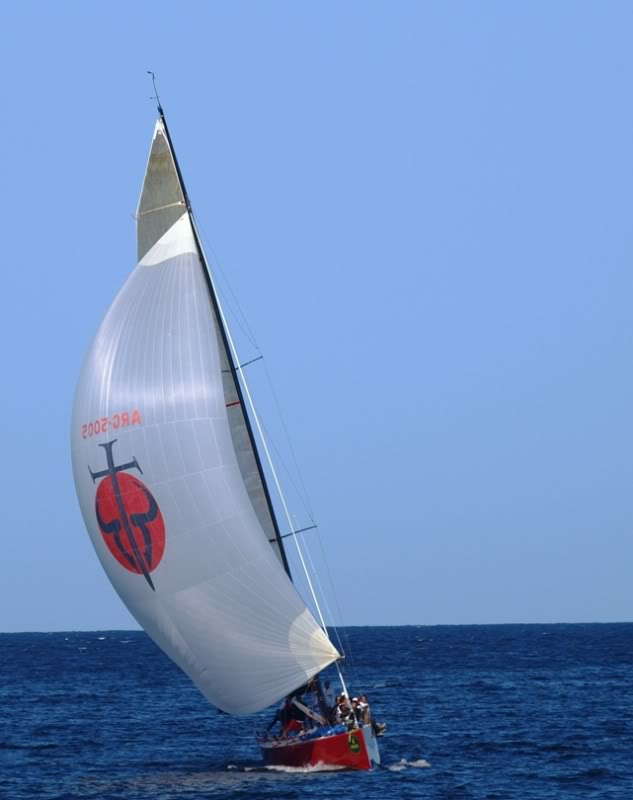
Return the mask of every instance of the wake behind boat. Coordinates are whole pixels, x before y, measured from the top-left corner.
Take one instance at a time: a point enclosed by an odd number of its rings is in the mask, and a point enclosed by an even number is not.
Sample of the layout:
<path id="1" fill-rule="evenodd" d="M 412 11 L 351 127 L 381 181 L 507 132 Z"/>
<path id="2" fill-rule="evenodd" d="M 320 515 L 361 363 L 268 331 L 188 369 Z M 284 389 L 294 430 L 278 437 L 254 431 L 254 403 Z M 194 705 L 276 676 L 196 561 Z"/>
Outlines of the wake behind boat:
<path id="1" fill-rule="evenodd" d="M 86 527 L 105 571 L 126 606 L 153 640 L 190 677 L 209 701 L 231 715 L 258 712 L 284 698 L 303 705 L 297 692 L 330 665 L 335 665 L 350 714 L 352 705 L 339 665 L 341 655 L 330 639 L 315 594 L 311 610 L 294 586 L 283 539 L 293 538 L 303 567 L 303 556 L 201 243 L 163 112 L 160 105 L 137 213 L 138 263 L 105 316 L 85 360 L 76 391 L 71 438 L 75 484 Z M 343 717 L 333 704 L 305 710 L 301 728 L 258 737 L 266 762 L 300 767 L 321 763 L 368 770 L 380 757 L 369 716 Z M 287 530 L 282 532 L 268 484 L 271 477 Z"/>

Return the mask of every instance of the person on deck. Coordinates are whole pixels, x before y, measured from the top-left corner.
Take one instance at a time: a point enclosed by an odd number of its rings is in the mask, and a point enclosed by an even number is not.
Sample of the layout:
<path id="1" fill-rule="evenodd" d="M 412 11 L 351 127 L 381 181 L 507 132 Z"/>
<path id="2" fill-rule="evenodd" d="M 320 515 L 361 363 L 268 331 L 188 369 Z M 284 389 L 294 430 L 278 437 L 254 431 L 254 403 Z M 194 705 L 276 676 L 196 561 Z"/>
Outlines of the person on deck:
<path id="1" fill-rule="evenodd" d="M 355 720 L 358 726 L 361 726 L 363 723 L 362 711 L 360 707 L 359 699 L 355 697 L 352 700 L 352 705 L 351 710 Z"/>
<path id="2" fill-rule="evenodd" d="M 375 736 L 383 736 L 386 729 L 386 725 L 375 721 L 374 720 L 370 710 L 369 704 L 366 695 L 361 695 L 359 699 L 359 703 L 364 724 L 371 724 Z"/>
<path id="3" fill-rule="evenodd" d="M 344 724 L 350 729 L 356 726 L 356 720 L 354 715 L 344 696 L 341 696 L 341 702 L 337 703 L 336 716 L 336 720 L 337 724 Z"/>
<path id="4" fill-rule="evenodd" d="M 288 697 L 280 703 L 273 718 L 269 724 L 266 729 L 269 732 L 275 725 L 278 721 L 280 723 L 280 727 L 283 729 L 284 725 L 284 721 L 289 703 Z"/>
<path id="5" fill-rule="evenodd" d="M 268 726 L 266 731 L 270 731 L 278 721 L 280 724 L 280 736 L 287 736 L 291 733 L 300 731 L 303 727 L 303 722 L 306 716 L 305 713 L 294 705 L 292 696 L 288 696 L 280 705 L 274 717 Z"/>
<path id="6" fill-rule="evenodd" d="M 323 684 L 323 696 L 325 703 L 328 717 L 334 709 L 336 704 L 336 700 L 335 693 L 330 680 L 325 680 Z"/>
<path id="7" fill-rule="evenodd" d="M 370 718 L 369 705 L 365 695 L 361 695 L 358 700 L 358 704 L 360 715 L 361 720 L 363 724 L 370 724 Z"/>

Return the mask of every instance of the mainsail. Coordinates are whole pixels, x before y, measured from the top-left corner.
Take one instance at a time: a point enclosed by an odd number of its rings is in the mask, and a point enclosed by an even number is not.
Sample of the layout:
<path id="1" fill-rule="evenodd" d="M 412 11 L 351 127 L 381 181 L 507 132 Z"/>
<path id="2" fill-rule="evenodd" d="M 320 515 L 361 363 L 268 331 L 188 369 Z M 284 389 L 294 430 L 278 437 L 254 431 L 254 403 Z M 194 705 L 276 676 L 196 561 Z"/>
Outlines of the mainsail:
<path id="1" fill-rule="evenodd" d="M 75 397 L 71 435 L 74 478 L 86 526 L 106 573 L 128 608 L 148 634 L 191 677 L 210 702 L 230 713 L 250 713 L 275 702 L 340 657 L 290 582 L 273 509 L 249 425 L 212 282 L 206 267 L 162 113 L 155 130 L 138 212 L 138 263 L 104 318 L 82 369 Z"/>

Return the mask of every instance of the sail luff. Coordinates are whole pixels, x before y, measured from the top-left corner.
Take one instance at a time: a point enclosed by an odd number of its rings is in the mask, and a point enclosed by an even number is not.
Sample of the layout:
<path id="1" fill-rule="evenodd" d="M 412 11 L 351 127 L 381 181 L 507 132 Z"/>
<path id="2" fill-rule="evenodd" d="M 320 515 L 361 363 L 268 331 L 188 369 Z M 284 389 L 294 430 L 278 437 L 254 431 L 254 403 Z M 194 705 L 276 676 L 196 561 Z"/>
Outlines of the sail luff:
<path id="1" fill-rule="evenodd" d="M 248 413 L 235 361 L 224 324 L 224 320 L 210 267 L 200 240 L 190 201 L 162 107 L 159 105 L 158 109 L 160 118 L 176 172 L 179 185 L 190 222 L 194 239 L 212 304 L 215 320 L 220 334 L 224 352 L 237 397 L 262 487 L 276 542 L 284 569 L 292 581 L 292 576 L 266 477 L 253 429 Z"/>

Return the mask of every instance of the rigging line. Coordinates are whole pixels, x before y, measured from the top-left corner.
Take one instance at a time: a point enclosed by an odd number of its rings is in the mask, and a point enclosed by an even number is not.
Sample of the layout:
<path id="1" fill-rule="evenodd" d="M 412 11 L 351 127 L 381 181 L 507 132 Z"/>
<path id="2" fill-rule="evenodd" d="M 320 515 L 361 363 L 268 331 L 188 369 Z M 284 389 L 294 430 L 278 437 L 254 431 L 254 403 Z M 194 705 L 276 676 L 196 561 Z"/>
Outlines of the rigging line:
<path id="1" fill-rule="evenodd" d="M 323 599 L 327 614 L 332 622 L 332 627 L 340 644 L 343 651 L 343 655 L 345 655 L 340 638 L 337 625 L 335 624 L 334 617 L 330 608 L 326 593 L 324 591 L 319 576 L 318 572 L 315 567 L 310 551 L 310 549 L 306 542 L 302 531 L 298 531 L 295 533 L 301 533 L 301 540 L 307 554 L 309 562 L 317 584 L 320 594 Z M 318 526 L 314 526 L 318 529 Z"/>
<path id="2" fill-rule="evenodd" d="M 349 702 L 349 694 L 343 674 L 339 661 L 337 660 L 335 663 L 336 668 L 342 687 L 344 695 Z"/>
<path id="3" fill-rule="evenodd" d="M 248 322 L 246 315 L 241 307 L 227 275 L 221 265 L 219 258 L 213 249 L 205 230 L 200 225 L 200 230 L 214 257 L 214 264 L 220 272 L 233 301 L 239 312 L 238 316 L 233 309 L 224 291 L 222 291 L 223 297 L 241 330 L 261 355 L 261 351 L 254 334 Z M 271 375 L 265 360 L 264 367 L 267 379 L 277 410 L 278 414 L 291 455 L 299 482 L 303 491 L 302 502 L 310 518 L 314 520 L 314 512 L 310 503 L 309 496 L 287 426 L 278 396 L 275 390 Z M 295 490 L 301 498 L 301 494 L 295 485 Z M 274 447 L 279 457 L 279 448 Z M 239 316 L 243 319 L 244 327 L 240 321 Z M 291 472 L 285 467 L 288 476 Z"/>
<path id="4" fill-rule="evenodd" d="M 315 568 L 309 547 L 302 536 L 303 543 L 308 555 L 318 586 L 321 596 L 324 600 L 329 618 L 332 620 L 332 626 L 341 649 L 348 661 L 349 670 L 352 674 L 355 680 L 359 680 L 349 634 L 345 631 L 341 632 L 338 625 L 333 622 L 335 618 L 330 607 L 328 596 L 332 599 L 341 626 L 345 628 L 345 622 L 329 563 L 323 543 L 320 527 L 316 522 L 314 526 L 320 554 L 321 562 L 325 568 L 328 592 L 326 592 L 319 576 L 320 571 Z M 313 530 L 312 525 L 306 530 Z M 299 529 L 296 533 L 302 533 Z M 346 645 L 343 646 L 343 639 Z M 297 487 L 293 485 L 297 492 Z"/>
<path id="5" fill-rule="evenodd" d="M 326 600 L 328 611 L 333 621 L 335 618 L 329 605 L 328 596 L 333 599 L 335 608 L 340 625 L 344 627 L 344 621 L 335 587 L 327 559 L 325 555 L 319 528 L 318 527 L 316 532 L 321 556 L 321 562 L 325 565 L 325 569 L 327 577 L 328 593 L 325 592 L 319 578 L 319 587 L 322 594 Z M 341 649 L 345 654 L 346 659 L 349 657 L 350 666 L 355 674 L 356 669 L 348 635 L 345 633 L 341 634 L 340 626 L 333 623 L 333 628 L 335 632 L 337 640 Z M 345 641 L 345 646 L 343 646 L 342 636 Z"/>
<path id="6" fill-rule="evenodd" d="M 349 666 L 355 680 L 358 681 L 358 674 L 349 635 L 346 631 L 346 626 L 335 585 L 323 545 L 322 538 L 319 529 L 317 525 L 316 536 L 321 554 L 321 558 L 325 568 L 328 581 L 330 594 L 333 599 L 343 632 L 336 628 L 336 633 L 340 642 L 341 635 L 345 642 L 346 655 L 348 659 Z"/>
<path id="7" fill-rule="evenodd" d="M 308 498 L 308 494 L 283 416 L 269 371 L 266 370 L 270 389 L 276 402 L 279 416 L 301 485 L 302 491 L 297 487 L 291 472 L 265 423 L 262 420 L 262 425 L 269 443 L 274 448 L 278 462 L 282 467 L 310 519 L 314 522 L 314 514 Z M 338 627 L 334 621 L 334 616 L 319 577 L 319 573 L 315 566 L 308 546 L 302 536 L 302 543 L 305 550 L 322 599 L 326 607 L 327 615 L 330 619 L 338 644 L 345 657 L 349 654 L 351 671 L 356 675 L 356 669 L 348 636 L 344 633 L 345 647 Z M 318 525 L 315 524 L 306 529 L 295 530 L 294 535 L 307 530 L 316 529 L 322 561 L 325 564 L 330 592 L 334 599 L 334 604 L 340 620 L 344 619 L 337 594 L 335 590 L 330 568 L 326 557 Z M 283 539 L 294 534 L 293 533 L 282 535 Z"/>
<path id="8" fill-rule="evenodd" d="M 249 325 L 246 317 L 233 290 L 227 275 L 222 266 L 218 255 L 214 249 L 210 239 L 206 232 L 197 221 L 196 226 L 204 241 L 205 246 L 212 255 L 214 270 L 217 276 L 219 274 L 222 278 L 222 284 L 216 281 L 216 289 L 221 295 L 225 305 L 229 310 L 236 323 L 254 348 L 261 354 L 261 349 L 260 349 L 255 336 Z M 237 309 L 233 308 L 233 303 Z"/>
<path id="9" fill-rule="evenodd" d="M 309 547 L 302 535 L 302 543 L 307 553 L 310 564 L 318 586 L 319 592 L 325 604 L 327 613 L 339 647 L 342 653 L 348 661 L 349 671 L 358 683 L 358 673 L 349 636 L 346 632 L 342 632 L 334 621 L 335 617 L 329 604 L 328 597 L 332 598 L 338 618 L 344 628 L 344 620 L 338 596 L 325 550 L 319 525 L 315 524 L 307 528 L 296 530 L 296 534 L 315 529 L 322 563 L 325 567 L 328 591 L 325 591 L 319 576 L 319 571 L 315 567 Z M 293 534 L 285 534 L 283 538 Z"/>
<path id="10" fill-rule="evenodd" d="M 292 442 L 284 417 L 278 397 L 266 362 L 264 360 L 264 368 L 268 382 L 277 410 L 277 411 L 294 464 L 297 475 L 303 491 L 303 496 L 305 500 L 304 504 L 309 515 L 312 519 L 315 516 L 309 500 L 309 496 Z"/>
<path id="11" fill-rule="evenodd" d="M 334 617 L 327 601 L 327 595 L 324 591 L 319 579 L 319 575 L 312 562 L 312 569 L 319 585 L 319 591 L 327 606 L 327 613 L 332 622 L 332 626 L 341 650 L 349 661 L 350 670 L 355 678 L 357 678 L 357 672 L 349 637 L 346 633 L 341 635 L 338 626 L 334 624 Z M 273 437 L 263 421 L 262 425 L 268 441 L 273 448 L 278 462 L 284 470 L 287 479 L 295 491 L 298 498 L 304 506 L 304 510 L 312 522 L 314 522 L 311 506 L 307 500 L 307 491 L 302 483 L 306 498 L 303 497 Z M 334 599 L 334 603 L 339 619 L 344 620 L 328 561 L 326 557 L 319 526 L 315 524 L 321 557 L 326 569 L 329 588 L 330 593 Z M 312 559 L 304 539 L 304 546 L 308 552 L 311 563 Z M 281 538 L 287 538 L 290 534 L 285 534 Z M 343 647 L 343 638 L 346 643 Z"/>
<path id="12" fill-rule="evenodd" d="M 305 512 L 308 516 L 311 522 L 315 522 L 314 516 L 310 507 L 307 497 L 302 496 L 301 492 L 294 480 L 292 474 L 272 436 L 266 424 L 262 420 L 262 426 L 269 442 L 275 452 L 278 462 L 284 470 L 286 477 L 294 490 L 298 499 L 301 503 Z"/>
<path id="13" fill-rule="evenodd" d="M 218 293 L 222 298 L 225 305 L 229 310 L 235 322 L 253 347 L 261 354 L 261 351 L 255 340 L 248 334 L 247 325 L 246 329 L 240 320 L 239 316 L 234 309 L 223 287 L 217 284 Z"/>
<path id="14" fill-rule="evenodd" d="M 156 85 L 155 75 L 153 71 L 147 70 L 147 74 L 150 74 L 152 78 L 152 82 L 155 94 L 155 96 L 149 98 L 153 100 L 156 100 L 159 113 L 162 115 L 163 113 L 159 98 L 158 91 Z"/>
<path id="15" fill-rule="evenodd" d="M 224 282 L 238 310 L 246 329 L 241 328 L 251 343 L 256 348 L 258 352 L 261 352 L 255 336 L 248 322 L 248 320 L 239 303 L 237 296 L 233 290 L 227 274 L 222 267 L 218 254 L 214 250 L 209 237 L 204 228 L 200 227 L 205 243 L 208 247 L 213 257 L 213 261 L 214 265 L 222 276 Z M 233 311 L 233 313 L 237 321 L 238 315 Z"/>
<path id="16" fill-rule="evenodd" d="M 241 372 L 241 381 L 260 439 L 279 498 L 290 529 L 293 529 L 292 521 L 285 497 L 281 487 L 277 473 L 269 451 L 247 382 Z M 299 543 L 298 537 L 292 536 L 295 544 L 318 614 L 325 635 L 329 640 L 329 634 L 320 607 Z M 240 364 L 240 360 L 228 326 L 222 305 L 218 301 L 218 307 L 232 353 L 236 363 Z M 197 222 L 190 211 L 194 230 L 197 231 Z M 214 282 L 209 270 L 210 279 L 213 284 Z"/>
<path id="17" fill-rule="evenodd" d="M 277 407 L 278 414 L 292 458 L 302 491 L 297 486 L 270 432 L 266 429 L 266 434 L 276 452 L 278 460 L 285 471 L 288 478 L 310 519 L 314 522 L 314 513 L 309 500 L 309 496 L 284 418 L 280 403 L 267 365 L 264 359 L 264 367 L 271 392 Z M 322 561 L 325 565 L 329 587 L 339 619 L 343 622 L 343 615 L 328 561 L 326 556 L 319 527 L 317 524 L 316 529 Z M 345 641 L 345 649 L 343 646 L 338 626 L 332 624 L 333 628 L 342 651 L 346 650 L 349 655 L 350 669 L 357 680 L 357 673 L 356 667 L 348 634 L 343 634 Z M 328 614 L 333 621 L 334 619 L 327 600 L 327 595 L 323 590 L 318 572 L 314 567 L 308 546 L 303 538 L 304 546 L 308 554 L 319 588 L 320 593 L 326 603 Z"/>

